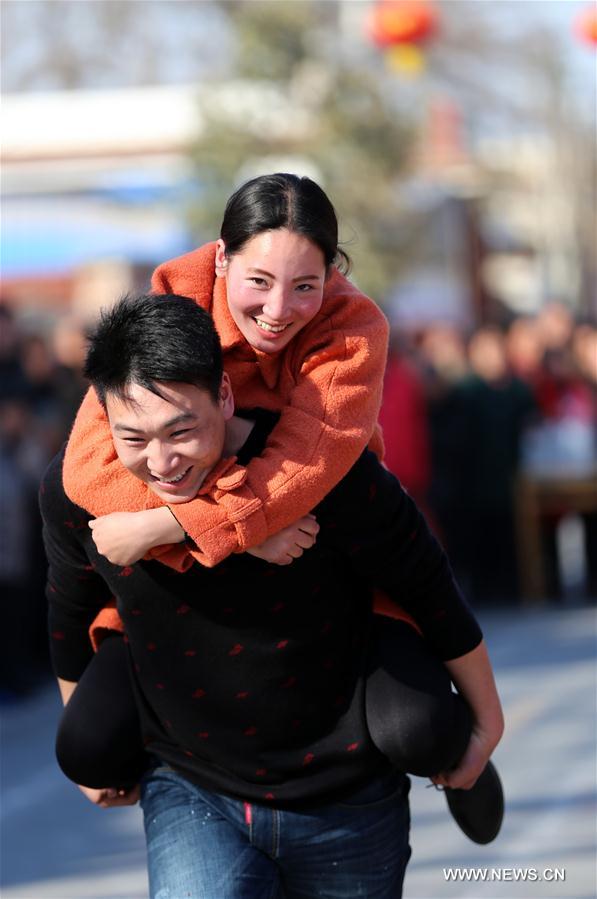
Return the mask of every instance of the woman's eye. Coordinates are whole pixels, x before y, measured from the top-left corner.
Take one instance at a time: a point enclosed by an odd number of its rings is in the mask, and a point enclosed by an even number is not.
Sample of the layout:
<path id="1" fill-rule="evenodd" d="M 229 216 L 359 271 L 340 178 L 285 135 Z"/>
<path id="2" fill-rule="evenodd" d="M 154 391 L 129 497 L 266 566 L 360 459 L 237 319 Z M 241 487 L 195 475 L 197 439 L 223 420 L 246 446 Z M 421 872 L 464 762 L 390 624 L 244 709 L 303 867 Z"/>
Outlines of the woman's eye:
<path id="1" fill-rule="evenodd" d="M 313 290 L 314 290 L 314 286 L 308 283 L 304 283 L 306 284 L 302 284 L 298 285 L 296 289 L 300 292 L 305 293 L 309 292 Z"/>
<path id="2" fill-rule="evenodd" d="M 248 280 L 257 286 L 267 286 L 267 283 L 265 279 L 258 277 L 253 277 Z"/>

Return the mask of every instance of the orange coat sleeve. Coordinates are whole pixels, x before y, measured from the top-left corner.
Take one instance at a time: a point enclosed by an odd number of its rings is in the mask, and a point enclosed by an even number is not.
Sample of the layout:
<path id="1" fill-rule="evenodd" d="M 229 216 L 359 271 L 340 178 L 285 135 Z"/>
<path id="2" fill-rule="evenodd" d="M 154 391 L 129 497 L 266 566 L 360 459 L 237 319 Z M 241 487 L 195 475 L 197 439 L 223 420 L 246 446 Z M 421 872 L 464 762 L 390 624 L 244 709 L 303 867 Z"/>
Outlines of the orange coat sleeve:
<path id="1" fill-rule="evenodd" d="M 336 272 L 326 289 L 325 308 L 297 337 L 293 351 L 295 386 L 262 456 L 252 460 L 247 467 L 228 465 L 222 475 L 211 481 L 209 492 L 186 504 L 170 507 L 197 549 L 189 549 L 188 545 L 155 548 L 149 555 L 182 571 L 194 560 L 211 567 L 234 552 L 244 551 L 309 512 L 339 482 L 374 435 L 380 401 L 387 349 L 388 327 L 382 312 Z M 80 409 L 65 456 L 64 485 L 68 497 L 96 516 L 115 511 L 136 511 L 161 505 L 157 497 L 141 482 L 124 469 L 116 456 L 106 416 L 93 391 L 89 391 Z M 154 287 L 167 290 L 171 286 L 154 279 Z M 373 438 L 372 447 L 380 451 L 381 440 Z"/>
<path id="2" fill-rule="evenodd" d="M 235 466 L 220 485 L 220 492 L 211 496 L 228 511 L 228 523 L 222 517 L 222 509 L 214 507 L 205 515 L 205 506 L 198 510 L 195 502 L 175 506 L 173 511 L 183 528 L 205 553 L 220 560 L 230 553 L 250 548 L 312 510 L 344 476 L 368 444 L 381 456 L 382 448 L 380 433 L 376 426 L 387 354 L 388 325 L 380 310 L 339 275 L 334 275 L 325 302 L 325 310 L 297 336 L 293 352 L 295 385 L 261 456 L 252 459 L 246 468 Z"/>

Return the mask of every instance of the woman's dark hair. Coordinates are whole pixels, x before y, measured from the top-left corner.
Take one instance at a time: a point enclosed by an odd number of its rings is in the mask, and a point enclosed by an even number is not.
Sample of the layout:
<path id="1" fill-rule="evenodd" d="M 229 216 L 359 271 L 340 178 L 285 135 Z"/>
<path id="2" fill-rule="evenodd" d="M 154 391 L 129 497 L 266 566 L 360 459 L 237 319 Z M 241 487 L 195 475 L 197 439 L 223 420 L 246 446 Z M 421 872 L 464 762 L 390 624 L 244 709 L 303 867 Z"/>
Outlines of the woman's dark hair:
<path id="1" fill-rule="evenodd" d="M 348 271 L 350 264 L 349 256 L 338 247 L 338 223 L 333 205 L 323 190 L 309 178 L 283 172 L 254 178 L 243 185 L 228 199 L 220 232 L 228 257 L 238 253 L 249 240 L 262 232 L 284 228 L 303 236 L 319 247 L 323 254 L 326 266 L 336 263 L 344 271 Z"/>
<path id="2" fill-rule="evenodd" d="M 89 344 L 84 371 L 97 393 L 101 403 L 105 406 L 106 394 L 112 394 L 127 400 L 127 389 L 133 384 L 139 385 L 161 396 L 157 383 L 172 381 L 191 384 L 207 391 L 214 401 L 218 400 L 223 372 L 221 345 L 210 315 L 191 299 L 182 296 L 150 294 L 124 297 L 109 309 L 102 312 L 98 323 L 89 335 Z"/>

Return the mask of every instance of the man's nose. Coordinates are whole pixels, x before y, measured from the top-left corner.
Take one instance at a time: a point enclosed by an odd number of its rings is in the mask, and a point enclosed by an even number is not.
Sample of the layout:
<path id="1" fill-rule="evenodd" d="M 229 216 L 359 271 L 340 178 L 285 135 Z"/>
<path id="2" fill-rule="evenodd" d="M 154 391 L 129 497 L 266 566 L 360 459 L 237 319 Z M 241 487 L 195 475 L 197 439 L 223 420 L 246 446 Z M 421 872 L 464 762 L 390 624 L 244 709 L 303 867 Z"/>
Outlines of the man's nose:
<path id="1" fill-rule="evenodd" d="M 168 475 L 173 468 L 174 458 L 174 454 L 169 447 L 156 441 L 149 444 L 147 454 L 147 466 L 150 472 L 156 475 Z"/>

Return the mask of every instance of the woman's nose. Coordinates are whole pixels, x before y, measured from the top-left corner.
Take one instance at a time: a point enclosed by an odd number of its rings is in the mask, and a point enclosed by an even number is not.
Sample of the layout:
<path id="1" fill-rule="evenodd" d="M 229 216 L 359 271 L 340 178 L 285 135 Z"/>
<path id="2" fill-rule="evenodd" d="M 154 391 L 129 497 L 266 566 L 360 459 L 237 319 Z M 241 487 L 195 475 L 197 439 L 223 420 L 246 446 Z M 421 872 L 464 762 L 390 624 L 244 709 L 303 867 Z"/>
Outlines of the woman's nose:
<path id="1" fill-rule="evenodd" d="M 279 323 L 285 322 L 289 316 L 290 306 L 288 292 L 282 288 L 276 288 L 269 292 L 266 301 L 263 306 L 263 312 L 272 322 Z"/>

